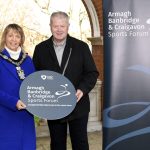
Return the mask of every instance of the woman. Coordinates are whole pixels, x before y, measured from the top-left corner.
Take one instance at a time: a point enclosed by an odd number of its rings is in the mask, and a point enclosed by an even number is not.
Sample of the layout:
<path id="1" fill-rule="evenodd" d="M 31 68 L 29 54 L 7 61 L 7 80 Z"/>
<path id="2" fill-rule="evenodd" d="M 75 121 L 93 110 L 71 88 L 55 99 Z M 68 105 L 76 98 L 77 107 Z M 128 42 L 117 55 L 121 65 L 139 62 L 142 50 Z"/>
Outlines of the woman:
<path id="1" fill-rule="evenodd" d="M 25 105 L 19 98 L 19 89 L 22 82 L 24 78 L 33 72 L 35 71 L 34 66 L 31 59 L 23 50 L 23 46 L 25 39 L 24 33 L 22 29 L 19 25 L 15 24 L 9 24 L 5 29 L 3 33 L 1 38 L 0 49 L 0 123 L 0 150 L 35 150 L 36 148 L 36 142 L 35 133 L 34 120 L 33 115 L 32 115 L 28 112 L 25 109 Z"/>

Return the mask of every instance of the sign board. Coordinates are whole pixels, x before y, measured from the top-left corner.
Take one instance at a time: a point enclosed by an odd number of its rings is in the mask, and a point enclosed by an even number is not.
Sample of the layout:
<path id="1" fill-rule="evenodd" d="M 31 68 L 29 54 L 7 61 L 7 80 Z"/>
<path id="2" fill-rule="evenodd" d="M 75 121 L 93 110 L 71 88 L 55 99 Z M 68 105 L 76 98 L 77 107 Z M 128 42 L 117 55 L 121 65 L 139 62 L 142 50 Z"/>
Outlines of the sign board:
<path id="1" fill-rule="evenodd" d="M 70 81 L 64 76 L 58 73 L 51 71 L 38 71 L 31 74 L 27 77 L 24 80 L 21 85 L 20 90 L 20 99 L 25 103 L 27 107 L 26 109 L 32 114 L 44 119 L 53 120 L 60 119 L 67 116 L 68 115 L 73 111 L 76 105 L 77 99 L 75 95 L 76 91 L 74 87 Z"/>

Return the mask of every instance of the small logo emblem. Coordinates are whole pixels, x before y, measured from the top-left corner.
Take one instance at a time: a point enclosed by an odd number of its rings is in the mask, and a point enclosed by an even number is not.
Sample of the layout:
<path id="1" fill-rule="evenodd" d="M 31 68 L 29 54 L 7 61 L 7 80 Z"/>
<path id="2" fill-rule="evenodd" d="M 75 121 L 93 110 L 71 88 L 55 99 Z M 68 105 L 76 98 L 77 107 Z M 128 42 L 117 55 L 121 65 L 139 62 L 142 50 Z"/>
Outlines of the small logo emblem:
<path id="1" fill-rule="evenodd" d="M 46 79 L 46 75 L 41 75 L 41 77 L 44 81 Z"/>

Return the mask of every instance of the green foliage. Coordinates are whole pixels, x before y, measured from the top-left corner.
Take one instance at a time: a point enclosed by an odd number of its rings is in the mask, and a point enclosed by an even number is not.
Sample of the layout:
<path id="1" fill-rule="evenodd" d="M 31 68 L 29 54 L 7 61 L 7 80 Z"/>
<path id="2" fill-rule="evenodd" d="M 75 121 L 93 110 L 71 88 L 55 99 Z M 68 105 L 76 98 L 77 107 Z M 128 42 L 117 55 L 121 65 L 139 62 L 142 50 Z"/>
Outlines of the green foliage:
<path id="1" fill-rule="evenodd" d="M 36 125 L 39 125 L 40 118 L 36 116 L 34 116 L 34 121 Z"/>

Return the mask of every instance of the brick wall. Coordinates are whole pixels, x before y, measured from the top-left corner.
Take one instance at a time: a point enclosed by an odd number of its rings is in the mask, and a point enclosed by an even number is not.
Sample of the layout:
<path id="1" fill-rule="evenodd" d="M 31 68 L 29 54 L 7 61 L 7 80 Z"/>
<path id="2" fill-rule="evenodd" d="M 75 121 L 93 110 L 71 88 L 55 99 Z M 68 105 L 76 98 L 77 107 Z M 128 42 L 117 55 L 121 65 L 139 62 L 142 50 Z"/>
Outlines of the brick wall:
<path id="1" fill-rule="evenodd" d="M 103 69 L 104 71 L 103 62 L 103 45 L 97 45 L 99 46 L 94 46 L 92 47 L 93 49 L 92 53 L 98 69 L 100 73 L 99 79 L 100 78 L 103 82 L 104 77 L 104 73 Z M 92 0 L 93 3 L 98 16 L 100 27 L 100 35 L 101 33 L 100 37 L 103 36 L 103 23 L 102 8 L 102 0 Z"/>
<path id="2" fill-rule="evenodd" d="M 100 73 L 99 79 L 103 81 L 104 77 L 104 73 L 103 69 L 104 71 L 103 60 L 103 45 L 102 43 L 104 42 L 99 42 L 102 44 L 97 45 L 93 45 L 92 48 L 92 54 L 93 56 L 98 69 L 98 70 Z M 98 17 L 100 28 L 100 33 L 99 37 L 103 37 L 103 21 L 102 6 L 102 0 L 92 0 L 94 6 Z M 93 34 L 93 28 L 90 16 L 89 10 L 87 8 L 88 8 L 84 2 L 83 0 L 83 2 L 84 4 L 87 10 L 91 24 L 92 32 L 92 36 Z"/>
<path id="3" fill-rule="evenodd" d="M 103 105 L 103 89 L 104 73 L 104 56 L 103 41 L 100 41 L 100 44 L 92 45 L 92 54 L 98 70 L 100 74 L 99 78 L 102 82 L 101 95 L 101 107 L 100 105 L 101 109 L 101 113 L 102 115 Z M 103 39 L 103 19 L 102 4 L 102 0 L 92 0 L 94 6 L 98 17 L 100 28 L 100 33 L 99 37 Z M 91 24 L 92 31 L 91 29 L 92 33 L 93 32 L 93 28 L 91 20 L 89 11 L 88 10 L 86 4 L 85 6 L 86 8 L 88 13 Z M 84 1 L 83 2 L 85 5 Z M 93 33 L 92 34 L 93 36 Z M 102 116 L 101 117 L 102 119 Z"/>
<path id="4" fill-rule="evenodd" d="M 103 72 L 103 67 L 104 69 L 103 63 L 104 59 L 103 61 L 103 46 L 102 45 L 98 46 L 94 45 L 93 47 L 92 45 L 92 54 L 94 58 L 94 60 L 96 64 L 97 68 L 100 74 L 99 77 L 100 80 L 101 78 L 102 82 L 104 78 L 103 75 L 104 77 Z"/>
<path id="5" fill-rule="evenodd" d="M 104 71 L 103 59 L 104 55 L 103 57 L 103 45 L 101 44 L 99 45 L 93 45 L 92 48 L 92 54 L 94 58 L 95 62 L 100 73 L 99 79 L 103 81 L 104 77 L 104 73 L 103 69 Z M 103 37 L 103 20 L 102 5 L 102 0 L 92 0 L 94 6 L 99 20 L 100 30 L 100 35 L 98 36 Z M 86 5 L 84 6 L 86 7 L 88 14 L 89 14 L 89 10 L 87 9 Z M 90 15 L 89 15 L 90 21 L 91 21 Z M 91 28 L 92 26 L 92 24 L 91 22 Z M 93 32 L 93 28 L 92 28 L 92 32 Z M 84 4 L 84 1 L 83 2 Z"/>

